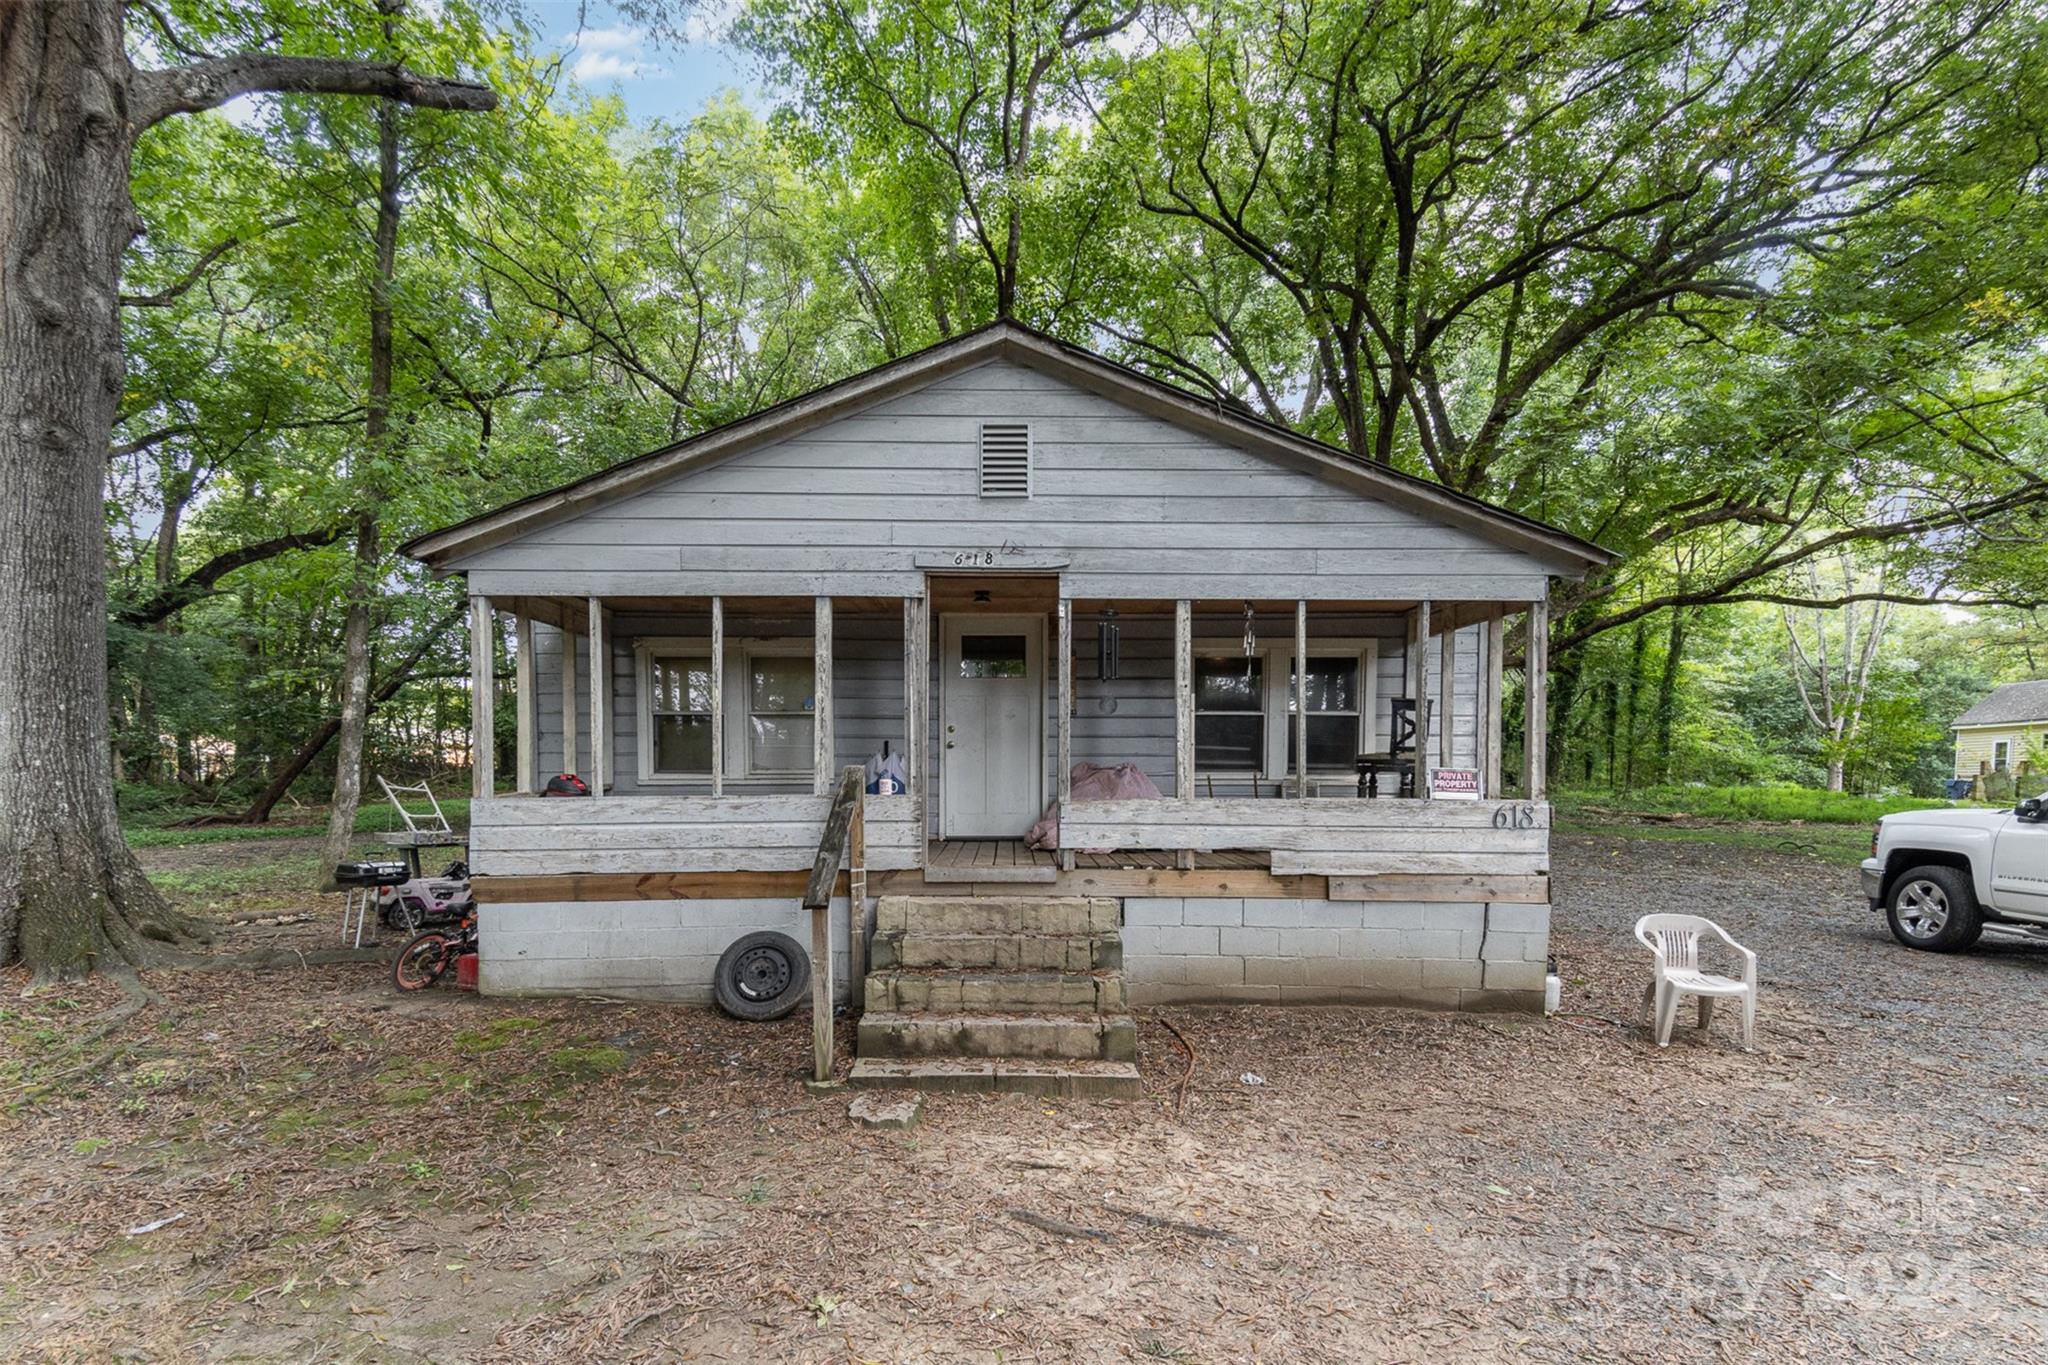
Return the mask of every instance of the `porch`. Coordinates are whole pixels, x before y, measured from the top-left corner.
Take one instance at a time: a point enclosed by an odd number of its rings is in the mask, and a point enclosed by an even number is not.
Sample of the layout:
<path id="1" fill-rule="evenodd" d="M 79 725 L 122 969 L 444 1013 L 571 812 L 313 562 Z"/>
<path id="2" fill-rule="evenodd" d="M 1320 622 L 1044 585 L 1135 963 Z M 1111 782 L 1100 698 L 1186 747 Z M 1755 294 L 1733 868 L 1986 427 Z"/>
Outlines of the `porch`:
<path id="1" fill-rule="evenodd" d="M 881 873 L 922 870 L 930 881 L 1042 881 L 1048 872 L 1243 871 L 1329 876 L 1422 871 L 1417 855 L 1444 871 L 1541 873 L 1541 848 L 1522 847 L 1548 817 L 1526 808 L 1503 814 L 1502 687 L 1506 616 L 1522 611 L 1533 651 L 1544 643 L 1542 602 L 1158 601 L 1067 597 L 1062 575 L 1034 569 L 920 574 L 921 595 L 893 598 L 473 596 L 473 649 L 479 678 L 487 667 L 495 613 L 510 617 L 514 645 L 517 772 L 504 795 L 491 768 L 490 688 L 477 687 L 476 870 L 484 878 L 542 874 L 797 872 L 807 864 L 826 793 L 843 767 L 887 752 L 897 791 L 869 800 Z M 580 772 L 594 792 L 590 802 L 521 815 L 498 807 L 538 793 L 545 772 Z M 1544 788 L 1541 668 L 1522 752 L 1521 806 L 1540 807 Z M 1075 801 L 1077 764 L 1123 769 L 1153 797 Z M 1055 847 L 1028 851 L 1020 837 L 1042 811 L 1058 817 Z M 1412 832 L 1473 827 L 1477 836 L 1413 841 Z M 559 826 L 541 843 L 491 832 Z"/>
<path id="2" fill-rule="evenodd" d="M 1148 600 L 1068 597 L 1063 576 L 1034 566 L 1011 573 L 923 573 L 910 597 L 473 598 L 477 666 L 487 661 L 495 610 L 515 617 L 518 774 L 508 795 L 481 764 L 470 835 L 477 896 L 494 910 L 484 952 L 485 989 L 701 999 L 723 947 L 753 929 L 808 932 L 799 911 L 839 773 L 885 749 L 900 765 L 901 791 L 863 797 L 865 897 L 854 903 L 851 858 L 834 888 L 827 943 L 835 981 L 855 971 L 881 897 L 973 898 L 993 909 L 1038 897 L 1113 901 L 1132 999 L 1349 1001 L 1447 1008 L 1532 1008 L 1541 998 L 1549 897 L 1549 807 L 1542 799 L 1541 670 L 1523 766 L 1532 794 L 1502 793 L 1502 678 L 1507 616 L 1519 608 L 1540 653 L 1542 602 Z M 1118 765 L 1157 795 L 1076 800 L 1075 773 Z M 583 774 L 590 799 L 540 799 L 542 768 Z M 1054 818 L 1037 848 L 1020 837 L 1043 813 Z"/>

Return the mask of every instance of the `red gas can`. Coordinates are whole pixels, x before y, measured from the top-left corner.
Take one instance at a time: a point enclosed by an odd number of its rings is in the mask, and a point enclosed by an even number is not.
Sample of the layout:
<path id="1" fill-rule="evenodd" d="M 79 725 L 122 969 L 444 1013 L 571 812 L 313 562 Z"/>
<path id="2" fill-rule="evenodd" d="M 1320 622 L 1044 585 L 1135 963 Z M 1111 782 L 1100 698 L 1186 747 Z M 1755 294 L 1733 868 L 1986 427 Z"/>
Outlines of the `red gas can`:
<path id="1" fill-rule="evenodd" d="M 467 991 L 474 991 L 478 988 L 479 956 L 475 953 L 467 953 L 458 957 L 456 964 L 456 985 L 458 990 Z"/>

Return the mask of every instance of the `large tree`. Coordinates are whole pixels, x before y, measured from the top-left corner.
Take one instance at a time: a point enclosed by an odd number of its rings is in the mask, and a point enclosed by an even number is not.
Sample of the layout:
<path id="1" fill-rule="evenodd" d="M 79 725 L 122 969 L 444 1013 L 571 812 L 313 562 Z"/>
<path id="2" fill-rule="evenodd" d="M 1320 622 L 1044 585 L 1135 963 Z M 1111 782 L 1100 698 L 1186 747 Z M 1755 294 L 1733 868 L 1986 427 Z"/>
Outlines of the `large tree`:
<path id="1" fill-rule="evenodd" d="M 136 229 L 129 175 L 136 142 L 153 124 L 258 91 L 365 95 L 449 110 L 490 110 L 497 96 L 478 82 L 413 74 L 401 64 L 251 50 L 276 17 L 97 0 L 51 4 L 10 1 L 0 8 L 0 578 L 9 588 L 0 598 L 0 961 L 23 959 L 41 979 L 157 961 L 186 927 L 144 877 L 121 836 L 114 804 L 107 695 L 103 484 L 124 378 L 118 314 L 121 258 Z"/>

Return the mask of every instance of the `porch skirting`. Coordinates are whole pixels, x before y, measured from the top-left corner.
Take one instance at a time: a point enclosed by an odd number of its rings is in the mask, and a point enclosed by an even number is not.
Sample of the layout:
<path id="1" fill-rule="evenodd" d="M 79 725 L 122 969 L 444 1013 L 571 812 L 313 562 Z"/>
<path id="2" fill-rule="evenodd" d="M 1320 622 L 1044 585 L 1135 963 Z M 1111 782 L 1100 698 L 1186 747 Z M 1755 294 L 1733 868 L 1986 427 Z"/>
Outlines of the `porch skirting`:
<path id="1" fill-rule="evenodd" d="M 1350 901 L 1302 899 L 1128 897 L 1123 901 L 1125 973 L 1133 1004 L 1220 1003 L 1366 1004 L 1432 1009 L 1541 1010 L 1549 947 L 1549 905 L 1539 903 Z"/>
<path id="2" fill-rule="evenodd" d="M 724 950 L 743 935 L 760 930 L 782 931 L 809 950 L 810 918 L 793 896 L 769 899 L 716 899 L 486 903 L 480 917 L 480 990 L 487 995 L 582 995 L 686 1003 L 712 1003 L 714 967 Z M 835 998 L 848 998 L 848 899 L 840 895 L 831 904 Z"/>
<path id="3" fill-rule="evenodd" d="M 1121 899 L 1125 982 L 1135 1005 L 1252 1003 L 1381 1005 L 1433 1009 L 1541 1011 L 1551 911 L 1546 903 L 1353 900 L 1195 896 L 1126 896 Z M 776 929 L 808 945 L 808 919 L 793 897 L 526 901 L 492 902 L 484 879 L 480 989 L 494 995 L 582 995 L 708 1004 L 716 959 L 733 941 L 754 930 Z M 833 900 L 834 983 L 839 999 L 848 998 L 847 899 Z"/>

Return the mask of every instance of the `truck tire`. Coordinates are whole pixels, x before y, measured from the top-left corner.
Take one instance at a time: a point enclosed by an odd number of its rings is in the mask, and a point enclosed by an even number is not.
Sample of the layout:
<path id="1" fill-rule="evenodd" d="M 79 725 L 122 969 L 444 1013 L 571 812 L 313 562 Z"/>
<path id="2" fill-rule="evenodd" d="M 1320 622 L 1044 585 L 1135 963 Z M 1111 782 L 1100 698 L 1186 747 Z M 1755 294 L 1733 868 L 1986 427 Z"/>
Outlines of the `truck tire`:
<path id="1" fill-rule="evenodd" d="M 1983 919 L 1967 872 L 1947 865 L 1925 865 L 1911 868 L 1896 878 L 1887 897 L 1887 922 L 1896 939 L 1909 948 L 1939 952 L 1960 952 L 1972 947 L 1983 933 Z"/>
<path id="2" fill-rule="evenodd" d="M 724 951 L 715 969 L 714 987 L 717 1003 L 731 1016 L 749 1022 L 771 1021 L 789 1015 L 806 997 L 811 967 L 805 950 L 792 938 L 776 931 L 757 931 L 738 939 Z"/>

